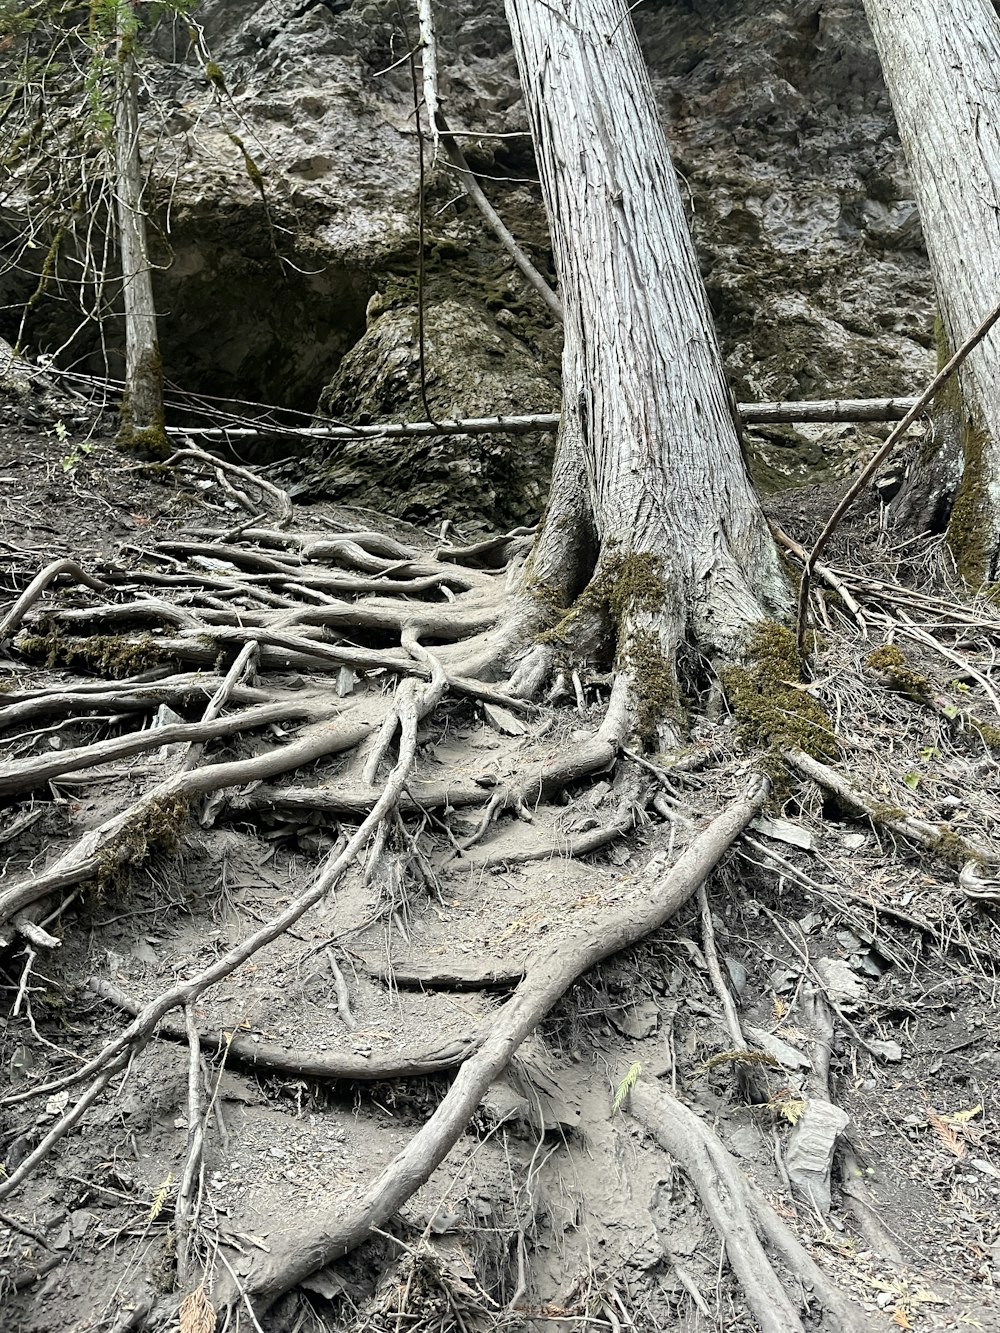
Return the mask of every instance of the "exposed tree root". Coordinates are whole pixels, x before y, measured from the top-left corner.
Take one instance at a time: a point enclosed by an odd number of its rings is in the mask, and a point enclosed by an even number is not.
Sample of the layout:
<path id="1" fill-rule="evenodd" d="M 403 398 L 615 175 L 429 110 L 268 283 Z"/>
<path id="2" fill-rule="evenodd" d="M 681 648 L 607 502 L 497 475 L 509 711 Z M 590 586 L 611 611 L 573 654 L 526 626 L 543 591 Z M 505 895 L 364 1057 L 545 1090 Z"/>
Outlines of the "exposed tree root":
<path id="1" fill-rule="evenodd" d="M 938 824 L 920 819 L 902 810 L 876 802 L 861 791 L 836 770 L 799 750 L 784 751 L 786 759 L 804 775 L 835 795 L 847 808 L 867 816 L 876 824 L 884 827 L 902 839 L 911 841 L 957 868 L 972 863 L 982 866 L 1000 865 L 1000 850 L 960 834 L 946 824 Z"/>
<path id="2" fill-rule="evenodd" d="M 462 1063 L 482 1040 L 482 1033 L 476 1033 L 422 1051 L 409 1046 L 405 1052 L 374 1051 L 366 1056 L 352 1052 L 330 1053 L 291 1048 L 245 1035 L 240 1030 L 214 1032 L 199 1026 L 198 1031 L 201 1046 L 224 1054 L 228 1060 L 260 1073 L 277 1073 L 324 1081 L 346 1080 L 360 1082 L 418 1076 L 453 1069 Z M 88 989 L 117 1008 L 137 1018 L 146 1008 L 107 979 L 94 977 L 87 981 Z M 188 1041 L 189 1034 L 185 1023 L 164 1017 L 157 1024 L 154 1035 L 180 1042 Z"/>
<path id="3" fill-rule="evenodd" d="M 239 1271 L 244 1287 L 259 1313 L 311 1272 L 352 1250 L 388 1219 L 427 1180 L 462 1133 L 486 1091 L 504 1069 L 520 1043 L 535 1028 L 574 980 L 601 960 L 638 941 L 671 917 L 707 876 L 764 803 L 767 784 L 757 780 L 751 793 L 737 800 L 698 834 L 658 883 L 655 878 L 658 865 L 648 871 L 643 885 L 625 902 L 586 921 L 579 919 L 550 938 L 543 956 L 529 959 L 520 985 L 496 1016 L 489 1033 L 480 1048 L 464 1063 L 448 1093 L 424 1127 L 355 1202 L 318 1216 L 307 1229 L 288 1234 L 280 1248 Z M 234 1309 L 242 1298 L 232 1279 L 224 1275 L 215 1286 L 216 1306 Z"/>
<path id="4" fill-rule="evenodd" d="M 230 950 L 196 977 L 176 985 L 145 1007 L 130 1026 L 84 1066 L 56 1083 L 30 1089 L 28 1098 L 72 1086 L 92 1077 L 93 1081 L 81 1096 L 56 1122 L 33 1152 L 0 1184 L 0 1199 L 18 1187 L 98 1098 L 113 1075 L 147 1043 L 161 1018 L 173 1008 L 190 1005 L 201 993 L 232 972 L 270 942 L 279 937 L 336 886 L 378 825 L 395 807 L 415 756 L 418 721 L 441 700 L 446 684 L 443 674 L 429 663 L 433 678 L 427 686 L 413 686 L 396 702 L 401 729 L 398 761 L 386 782 L 383 797 L 340 852 L 331 856 L 309 888 L 260 930 Z M 203 777 L 205 769 L 179 775 L 181 780 Z M 6 1099 L 8 1104 L 22 1100 L 18 1095 Z M 429 656 L 413 644 L 414 651 Z"/>
<path id="5" fill-rule="evenodd" d="M 629 1094 L 630 1110 L 692 1178 L 763 1333 L 795 1333 L 806 1327 L 788 1289 L 811 1289 L 818 1303 L 835 1319 L 838 1333 L 860 1333 L 869 1326 L 863 1312 L 834 1287 L 772 1208 L 748 1183 L 733 1158 L 699 1118 L 651 1080 L 640 1076 Z M 783 1284 L 761 1244 L 762 1232 L 787 1265 L 794 1284 Z"/>
<path id="6" fill-rule="evenodd" d="M 190 1292 L 199 1282 L 199 1187 L 207 1107 L 192 1073 L 201 1052 L 218 1052 L 226 1063 L 297 1079 L 366 1083 L 459 1069 L 451 1089 L 422 1129 L 377 1178 L 288 1233 L 269 1255 L 250 1253 L 205 1275 L 224 1318 L 241 1306 L 263 1312 L 305 1276 L 372 1237 L 431 1174 L 460 1136 L 519 1045 L 584 970 L 656 929 L 690 895 L 762 804 L 761 789 L 736 802 L 700 833 L 703 782 L 716 804 L 730 769 L 676 782 L 726 754 L 734 733 L 713 722 L 711 738 L 671 759 L 641 752 L 635 737 L 645 693 L 679 718 L 675 656 L 689 627 L 659 623 L 640 598 L 610 614 L 599 568 L 583 598 L 568 590 L 579 568 L 537 597 L 508 589 L 497 558 L 523 552 L 528 532 L 422 553 L 376 533 L 315 534 L 248 526 L 225 540 L 163 544 L 158 553 L 170 573 L 102 569 L 99 605 L 45 611 L 42 587 L 17 602 L 20 645 L 55 662 L 96 666 L 103 679 L 11 692 L 0 709 L 0 726 L 10 731 L 46 718 L 75 723 L 83 737 L 108 714 L 118 729 L 168 703 L 202 719 L 32 754 L 38 732 L 14 737 L 23 755 L 0 766 L 0 794 L 10 796 L 145 752 L 147 769 L 167 761 L 174 770 L 36 872 L 28 856 L 0 899 L 0 915 L 40 949 L 58 945 L 40 899 L 97 877 L 103 886 L 182 833 L 192 807 L 205 796 L 239 823 L 219 836 L 238 839 L 260 813 L 292 814 L 268 835 L 282 837 L 297 812 L 344 819 L 338 843 L 309 886 L 246 938 L 145 1004 L 102 977 L 88 981 L 92 993 L 133 1016 L 124 1030 L 70 1075 L 20 1086 L 3 1100 L 9 1107 L 76 1088 L 78 1096 L 0 1185 L 0 1198 L 18 1189 L 154 1035 L 189 1044 L 188 1136 L 175 1215 L 182 1240 L 181 1274 Z M 460 1037 L 369 1054 L 279 1045 L 264 1033 L 216 1031 L 195 1020 L 195 1001 L 319 904 L 364 852 L 358 892 L 380 895 L 374 914 L 387 920 L 385 957 L 361 967 L 395 989 L 509 991 L 487 1025 L 472 1019 Z M 448 880 L 465 892 L 460 870 L 585 855 L 633 831 L 650 804 L 631 770 L 599 784 L 624 754 L 660 788 L 653 805 L 669 823 L 645 826 L 640 840 L 688 846 L 670 872 L 662 852 L 615 906 L 580 905 L 547 927 L 533 949 L 481 935 L 422 957 L 406 909 L 426 929 L 427 918 L 405 875 L 449 915 Z M 841 1329 L 864 1325 L 703 1125 L 642 1078 L 633 1093 L 633 1110 L 693 1177 L 762 1329 L 803 1328 L 795 1276 Z M 786 763 L 855 812 L 963 870 L 958 884 L 969 898 L 994 902 L 1000 890 L 985 872 L 998 859 L 986 840 L 877 802 L 837 770 L 783 743 Z M 895 584 L 815 565 L 850 613 L 828 606 L 831 623 L 905 633 L 955 666 L 962 658 L 922 626 L 935 616 L 972 631 L 987 623 L 967 609 L 919 592 L 908 605 Z M 755 842 L 760 861 L 850 919 L 848 903 L 870 901 L 850 886 L 817 884 L 800 865 Z M 732 1044 L 745 1047 L 708 907 L 702 900 L 702 936 L 712 984 L 725 1005 Z M 495 838 L 495 821 L 507 811 L 527 820 L 550 799 L 574 803 L 576 784 L 587 785 L 586 810 L 544 810 L 539 826 L 570 829 L 565 839 L 546 831 L 531 848 L 512 822 Z M 470 702 L 429 714 L 448 694 L 543 718 L 544 746 L 487 709 L 492 728 L 482 728 Z M 194 767 L 203 746 L 279 722 L 303 724 L 290 735 L 239 740 L 236 756 Z M 350 1029 L 358 999 L 341 976 L 332 1027 Z M 886 902 L 871 906 L 940 939 L 941 929 Z M 471 746 L 454 778 L 437 765 L 459 737 Z M 14 849 L 38 816 L 23 809 L 1 839 Z M 123 681 L 95 650 L 94 628 L 131 674 Z M 517 876 L 470 876 L 469 884 L 492 881 L 531 885 L 530 870 Z M 300 769 L 357 749 L 357 756 L 308 776 Z M 180 741 L 194 747 L 183 760 L 149 753 Z M 529 702 L 550 689 L 570 707 L 555 710 Z M 552 867 L 555 879 L 593 876 L 592 867 Z M 950 726 L 950 704 L 936 700 L 934 725 Z M 808 691 L 840 698 L 820 674 Z M 989 666 L 970 679 L 989 698 Z M 519 1293 L 525 1295 L 525 1238 L 521 1236 Z M 318 842 L 324 851 L 332 834 L 321 816 Z M 852 677 L 871 694 L 872 669 Z M 472 821 L 451 821 L 457 810 L 474 810 Z M 206 668 L 179 673 L 166 661 Z M 399 927 L 406 957 L 391 947 Z"/>
<path id="7" fill-rule="evenodd" d="M 130 807 L 87 833 L 52 865 L 15 883 L 0 895 L 0 925 L 10 920 L 26 906 L 53 892 L 64 890 L 93 877 L 101 871 L 111 875 L 119 865 L 135 859 L 137 836 L 142 860 L 160 827 L 172 818 L 179 819 L 187 804 L 210 793 L 280 774 L 325 756 L 352 748 L 369 735 L 384 715 L 384 701 L 366 699 L 339 717 L 307 725 L 293 741 L 248 759 L 216 764 L 171 776 L 154 787 Z"/>

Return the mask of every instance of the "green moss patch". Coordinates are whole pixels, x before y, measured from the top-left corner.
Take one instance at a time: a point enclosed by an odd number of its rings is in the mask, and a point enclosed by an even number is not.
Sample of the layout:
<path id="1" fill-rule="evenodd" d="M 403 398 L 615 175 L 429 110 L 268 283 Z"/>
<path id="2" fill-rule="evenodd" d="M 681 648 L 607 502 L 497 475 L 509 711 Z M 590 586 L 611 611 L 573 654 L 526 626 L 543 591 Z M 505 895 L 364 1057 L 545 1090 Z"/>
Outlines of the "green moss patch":
<path id="1" fill-rule="evenodd" d="M 46 667 L 64 666 L 74 670 L 89 671 L 114 679 L 122 679 L 151 669 L 161 664 L 163 657 L 151 635 L 92 635 L 85 638 L 66 639 L 56 627 L 43 634 L 20 636 L 15 642 L 16 651 L 30 659 L 43 659 Z"/>
<path id="2" fill-rule="evenodd" d="M 749 748 L 797 748 L 818 759 L 837 757 L 839 750 L 828 715 L 819 702 L 801 688 L 803 663 L 798 653 L 794 631 L 767 619 L 756 625 L 751 633 L 745 664 L 727 666 L 719 673 L 732 710 L 739 724 L 741 742 Z"/>
<path id="3" fill-rule="evenodd" d="M 894 644 L 886 644 L 869 654 L 864 661 L 866 665 L 883 676 L 891 687 L 918 703 L 928 703 L 931 697 L 931 687 L 927 678 L 914 670 L 903 652 Z"/>
<path id="4" fill-rule="evenodd" d="M 97 876 L 97 894 L 102 897 L 111 890 L 120 889 L 127 880 L 129 872 L 145 863 L 154 852 L 173 857 L 180 851 L 182 830 L 189 814 L 189 802 L 182 797 L 174 795 L 153 800 L 138 812 L 107 845 L 100 854 Z"/>

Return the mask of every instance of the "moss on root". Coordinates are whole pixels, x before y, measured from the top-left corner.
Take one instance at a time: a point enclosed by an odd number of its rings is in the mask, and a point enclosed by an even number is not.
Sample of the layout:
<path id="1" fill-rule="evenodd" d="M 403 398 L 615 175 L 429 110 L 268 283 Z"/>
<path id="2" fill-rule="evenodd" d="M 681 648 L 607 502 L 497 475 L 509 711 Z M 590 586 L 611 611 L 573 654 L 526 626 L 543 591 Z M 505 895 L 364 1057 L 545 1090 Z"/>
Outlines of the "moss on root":
<path id="1" fill-rule="evenodd" d="M 930 701 L 932 694 L 930 683 L 927 678 L 914 670 L 903 652 L 894 644 L 886 644 L 870 653 L 865 659 L 865 664 L 885 678 L 891 688 L 905 695 L 917 703 L 926 703 Z"/>
<path id="2" fill-rule="evenodd" d="M 733 712 L 739 724 L 741 742 L 749 748 L 799 749 L 818 759 L 837 757 L 839 750 L 828 715 L 819 702 L 801 688 L 803 661 L 798 652 L 794 631 L 771 620 L 765 620 L 755 625 L 751 633 L 744 665 L 725 666 L 719 673 Z"/>
<path id="3" fill-rule="evenodd" d="M 144 864 L 154 852 L 174 857 L 180 849 L 182 829 L 188 817 L 190 807 L 188 801 L 182 797 L 174 795 L 156 799 L 145 806 L 128 822 L 100 853 L 96 882 L 97 895 L 102 898 L 111 892 L 120 890 L 127 882 L 130 871 Z"/>
<path id="4" fill-rule="evenodd" d="M 60 665 L 75 670 L 91 671 L 113 679 L 122 679 L 151 669 L 161 664 L 163 657 L 151 635 L 94 635 L 78 639 L 66 639 L 57 627 L 42 634 L 20 636 L 15 642 L 16 651 L 30 659 L 42 659 L 48 670 Z"/>

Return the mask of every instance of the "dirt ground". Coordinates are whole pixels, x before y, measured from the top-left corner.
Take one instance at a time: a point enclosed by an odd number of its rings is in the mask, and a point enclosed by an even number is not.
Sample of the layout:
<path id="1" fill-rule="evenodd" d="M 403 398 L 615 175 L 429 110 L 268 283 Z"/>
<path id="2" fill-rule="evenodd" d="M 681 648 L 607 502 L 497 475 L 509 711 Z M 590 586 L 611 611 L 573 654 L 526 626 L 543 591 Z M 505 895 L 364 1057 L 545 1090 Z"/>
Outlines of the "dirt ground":
<path id="1" fill-rule="evenodd" d="M 666 926 L 582 976 L 522 1046 L 440 1168 L 369 1241 L 280 1299 L 261 1321 L 265 1330 L 750 1329 L 756 1326 L 691 1179 L 629 1110 L 625 1082 L 636 1065 L 696 1112 L 873 1329 L 1000 1329 L 1000 1143 L 998 1139 L 997 880 L 963 880 L 955 865 L 803 780 L 786 780 L 708 884 L 709 927 L 693 899 Z M 197 1001 L 205 1139 L 197 1222 L 199 1254 L 239 1274 L 341 1198 L 347 1203 L 403 1149 L 445 1095 L 458 1060 L 496 1020 L 530 957 L 543 954 L 567 924 L 623 902 L 741 790 L 758 762 L 723 705 L 693 713 L 692 765 L 663 766 L 662 800 L 592 854 L 575 854 L 584 835 L 613 825 L 641 769 L 622 763 L 480 833 L 481 807 L 420 804 L 441 782 L 496 790 L 588 740 L 603 715 L 602 675 L 581 672 L 580 695 L 525 715 L 470 697 L 449 697 L 421 727 L 408 814 L 370 877 L 363 857 L 328 897 Z M 7 925 L 3 961 L 4 1170 L 14 1172 L 64 1111 L 73 1092 L 16 1100 L 87 1061 L 147 1001 L 203 968 L 290 903 L 358 824 L 362 815 L 301 806 L 286 788 L 334 790 L 351 778 L 350 761 L 336 756 L 197 807 L 174 845 L 48 899 L 38 921 L 59 947 L 35 945 Z M 190 1065 L 180 1009 L 1 1207 L 0 1322 L 9 1333 L 87 1333 L 134 1328 L 176 1283 L 175 1200 L 190 1146 Z M 872 606 L 866 640 L 832 599 L 813 684 L 845 747 L 843 765 L 878 804 L 997 847 L 998 750 L 961 717 L 996 713 L 996 639 L 988 607 L 942 631 L 944 611 L 911 602 L 894 622 L 933 633 L 952 658 L 915 636 L 905 646 L 926 694 L 877 687 L 865 659 L 886 640 L 887 612 L 870 581 L 891 580 L 950 602 L 938 546 L 879 531 L 877 506 L 868 506 L 829 559 L 863 572 Z M 48 561 L 65 552 L 91 572 L 179 568 L 158 545 L 207 529 L 229 534 L 247 517 L 213 475 L 174 477 L 124 459 L 106 438 L 11 420 L 0 441 L 0 614 Z M 0 892 L 42 867 L 172 771 L 178 749 L 167 745 L 60 775 L 2 799 Z M 12 722 L 10 708 L 42 690 L 84 685 L 96 675 L 31 648 L 32 618 L 0 651 L 4 764 L 35 759 L 133 731 L 137 720 L 118 711 Z M 850 1118 L 838 1140 L 828 1212 L 789 1184 L 797 1127 L 823 1065 L 818 1005 L 832 1018 L 829 1099 Z M 295 508 L 290 531 L 339 533 L 374 528 L 428 552 L 438 535 L 316 504 Z M 269 678 L 283 692 L 384 696 L 386 674 L 290 668 Z M 296 722 L 211 742 L 204 762 L 215 763 L 293 740 Z M 826 492 L 789 492 L 774 513 L 791 537 L 807 540 Z M 747 1041 L 769 1061 L 740 1060 L 706 955 L 716 950 Z M 54 586 L 34 612 L 89 606 L 88 594 L 69 579 Z M 202 716 L 207 690 L 178 710 L 186 722 Z M 357 1068 L 357 1077 L 324 1077 L 324 1067 Z M 255 1327 L 243 1310 L 231 1326 Z"/>

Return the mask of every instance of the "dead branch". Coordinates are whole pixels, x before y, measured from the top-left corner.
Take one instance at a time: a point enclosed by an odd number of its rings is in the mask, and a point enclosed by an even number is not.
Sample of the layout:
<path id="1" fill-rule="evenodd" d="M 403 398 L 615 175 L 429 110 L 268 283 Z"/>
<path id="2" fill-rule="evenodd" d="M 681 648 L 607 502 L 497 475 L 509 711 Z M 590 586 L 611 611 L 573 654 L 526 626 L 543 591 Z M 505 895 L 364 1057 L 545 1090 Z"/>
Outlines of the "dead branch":
<path id="1" fill-rule="evenodd" d="M 390 1217 L 427 1180 L 463 1132 L 487 1088 L 503 1072 L 515 1050 L 580 974 L 605 958 L 633 944 L 670 918 L 708 875 L 763 804 L 768 785 L 757 779 L 751 792 L 733 802 L 692 840 L 673 867 L 657 882 L 661 862 L 654 858 L 642 883 L 633 895 L 612 909 L 596 913 L 586 924 L 578 918 L 548 939 L 544 949 L 530 959 L 518 990 L 496 1015 L 482 1047 L 464 1063 L 446 1097 L 422 1129 L 356 1200 L 321 1213 L 307 1227 L 294 1230 L 268 1256 L 254 1256 L 239 1273 L 258 1313 L 267 1309 L 279 1296 L 314 1271 L 355 1248 Z M 216 1284 L 217 1303 L 233 1309 L 240 1298 L 231 1280 L 224 1277 Z"/>
<path id="2" fill-rule="evenodd" d="M 188 459 L 208 466 L 213 469 L 235 476 L 257 489 L 272 500 L 277 510 L 276 521 L 279 527 L 286 526 L 291 520 L 293 511 L 291 499 L 287 493 L 255 472 L 221 459 L 199 448 L 191 442 L 187 442 L 186 447 L 176 451 L 166 461 L 166 465 L 170 466 Z"/>
<path id="3" fill-rule="evenodd" d="M 815 564 L 850 506 L 889 456 L 897 443 L 942 387 L 952 376 L 1000 318 L 1000 305 L 998 303 L 935 376 L 849 488 L 834 510 L 813 546 L 805 563 L 799 589 L 797 617 L 797 642 L 800 655 L 803 651 L 810 581 Z"/>
<path id="4" fill-rule="evenodd" d="M 556 430 L 560 422 L 560 413 L 536 413 L 526 415 L 413 422 L 391 422 L 372 425 L 339 425 L 323 427 L 166 427 L 167 436 L 196 436 L 203 439 L 231 439 L 266 438 L 280 435 L 352 440 L 367 438 L 381 439 L 420 436 L 442 436 L 451 434 L 530 433 Z M 746 425 L 874 421 L 900 420 L 914 409 L 917 399 L 908 398 L 745 402 L 736 404 L 737 410 Z"/>

